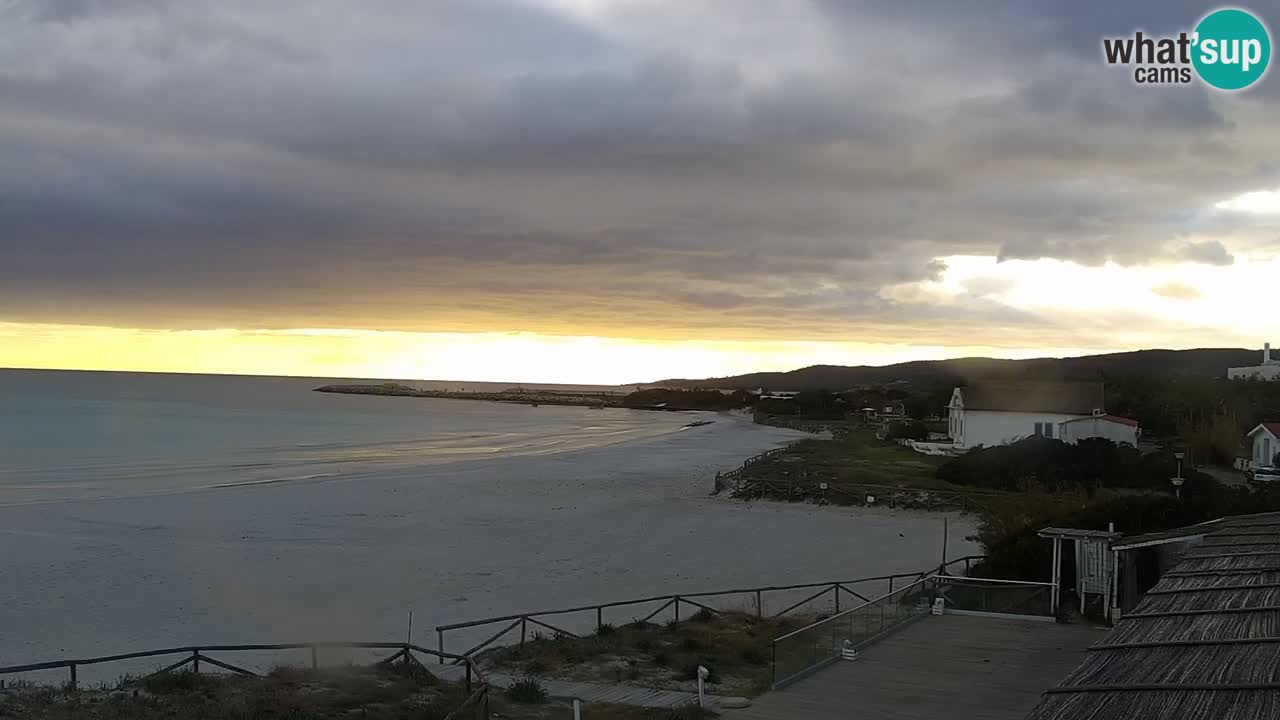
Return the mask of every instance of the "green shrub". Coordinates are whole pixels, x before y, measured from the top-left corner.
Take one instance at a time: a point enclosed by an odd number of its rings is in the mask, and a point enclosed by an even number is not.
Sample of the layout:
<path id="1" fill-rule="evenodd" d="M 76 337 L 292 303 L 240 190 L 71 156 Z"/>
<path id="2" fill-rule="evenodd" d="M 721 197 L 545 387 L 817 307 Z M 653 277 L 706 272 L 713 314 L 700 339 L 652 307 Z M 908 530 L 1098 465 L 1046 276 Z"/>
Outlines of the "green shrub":
<path id="1" fill-rule="evenodd" d="M 616 631 L 615 625 L 607 623 L 603 623 L 596 629 L 596 634 L 601 637 L 605 637 L 613 635 Z"/>
<path id="2" fill-rule="evenodd" d="M 885 435 L 886 439 L 892 440 L 897 439 L 906 439 L 922 441 L 928 441 L 929 433 L 927 426 L 922 422 L 913 420 L 909 422 L 896 423 L 890 426 Z"/>
<path id="3" fill-rule="evenodd" d="M 143 687 L 149 692 L 156 695 L 183 693 L 190 692 L 217 682 L 216 678 L 205 676 L 189 670 L 181 670 L 161 673 L 149 676 L 142 680 Z"/>
<path id="4" fill-rule="evenodd" d="M 698 651 L 703 649 L 703 643 L 698 638 L 691 636 L 684 636 L 680 641 L 679 645 L 682 650 L 691 651 Z"/>
<path id="5" fill-rule="evenodd" d="M 671 661 L 670 655 L 664 651 L 659 651 L 653 655 L 653 661 L 656 665 L 665 667 L 670 665 Z"/>
<path id="6" fill-rule="evenodd" d="M 537 677 L 525 676 L 516 680 L 506 691 L 506 696 L 514 702 L 529 704 L 538 704 L 546 702 L 548 696 L 545 688 Z"/>
<path id="7" fill-rule="evenodd" d="M 647 637 L 642 637 L 636 640 L 635 645 L 636 649 L 642 652 L 649 652 L 654 646 L 653 640 Z"/>
<path id="8" fill-rule="evenodd" d="M 700 608 L 690 619 L 692 622 L 707 623 L 713 622 L 716 618 L 717 614 L 705 608 Z"/>
<path id="9" fill-rule="evenodd" d="M 743 662 L 752 665 L 765 665 L 768 661 L 763 651 L 755 647 L 746 647 L 741 651 L 740 656 Z"/>

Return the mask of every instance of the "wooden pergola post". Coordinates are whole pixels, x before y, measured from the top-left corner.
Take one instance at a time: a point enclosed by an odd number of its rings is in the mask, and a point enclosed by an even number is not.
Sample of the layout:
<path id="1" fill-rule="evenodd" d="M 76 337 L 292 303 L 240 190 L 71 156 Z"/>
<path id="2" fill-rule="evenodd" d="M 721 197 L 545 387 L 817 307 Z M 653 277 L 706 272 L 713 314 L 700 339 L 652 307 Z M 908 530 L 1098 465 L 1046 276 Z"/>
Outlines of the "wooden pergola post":
<path id="1" fill-rule="evenodd" d="M 1053 553 L 1051 583 L 1052 581 L 1051 608 L 1051 612 L 1055 617 L 1058 611 L 1060 599 L 1060 581 L 1062 537 L 1053 537 Z"/>

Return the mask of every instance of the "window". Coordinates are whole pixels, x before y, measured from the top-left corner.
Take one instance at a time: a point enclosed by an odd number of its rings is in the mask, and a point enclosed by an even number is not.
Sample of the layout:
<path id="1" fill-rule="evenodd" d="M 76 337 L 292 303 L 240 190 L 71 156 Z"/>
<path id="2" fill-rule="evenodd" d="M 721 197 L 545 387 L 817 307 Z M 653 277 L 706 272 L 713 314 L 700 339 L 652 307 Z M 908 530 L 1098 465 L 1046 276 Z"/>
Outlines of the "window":
<path id="1" fill-rule="evenodd" d="M 1035 435 L 1050 438 L 1054 438 L 1054 424 L 1051 422 L 1034 422 L 1035 430 Z"/>

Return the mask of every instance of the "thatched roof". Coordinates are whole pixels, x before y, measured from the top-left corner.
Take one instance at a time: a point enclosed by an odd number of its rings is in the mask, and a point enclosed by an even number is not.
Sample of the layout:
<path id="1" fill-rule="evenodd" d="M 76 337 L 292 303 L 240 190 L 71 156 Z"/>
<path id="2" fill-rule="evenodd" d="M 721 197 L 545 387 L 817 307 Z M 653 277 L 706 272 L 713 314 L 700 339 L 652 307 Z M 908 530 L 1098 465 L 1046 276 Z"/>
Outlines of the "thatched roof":
<path id="1" fill-rule="evenodd" d="M 1213 527 L 1211 532 L 1153 587 L 1135 609 L 1118 621 L 1112 632 L 1091 648 L 1084 662 L 1056 688 L 1048 690 L 1028 720 L 1125 720 L 1177 718 L 1181 720 L 1246 720 L 1280 716 L 1280 514 L 1269 513 L 1227 519 Z"/>

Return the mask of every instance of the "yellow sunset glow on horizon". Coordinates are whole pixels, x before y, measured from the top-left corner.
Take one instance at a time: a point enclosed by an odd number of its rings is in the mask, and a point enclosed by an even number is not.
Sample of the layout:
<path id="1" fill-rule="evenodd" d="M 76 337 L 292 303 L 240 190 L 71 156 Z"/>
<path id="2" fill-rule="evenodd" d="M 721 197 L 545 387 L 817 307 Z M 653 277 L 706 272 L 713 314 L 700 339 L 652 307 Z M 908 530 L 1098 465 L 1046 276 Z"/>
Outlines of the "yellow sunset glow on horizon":
<path id="1" fill-rule="evenodd" d="M 1238 310 L 1265 302 L 1271 279 L 1280 271 L 1280 259 L 1242 259 L 1223 267 L 1187 263 L 1140 267 L 1090 266 L 1055 260 L 1001 261 L 989 256 L 941 257 L 947 268 L 938 279 L 886 287 L 880 294 L 887 305 L 916 309 L 911 324 L 856 325 L 849 339 L 789 337 L 782 321 L 775 338 L 707 339 L 626 337 L 622 327 L 618 337 L 507 331 L 419 332 L 345 328 L 276 328 L 167 329 L 0 322 L 0 367 L 330 377 L 620 385 L 674 378 L 709 378 L 765 371 L 785 371 L 813 365 L 879 365 L 960 357 L 1059 357 L 1150 348 L 1255 347 L 1280 333 L 1280 322 Z M 956 320 L 974 316 L 995 324 L 1006 311 L 1012 319 L 979 336 Z"/>
<path id="2" fill-rule="evenodd" d="M 531 333 L 417 333 L 328 328 L 322 329 L 253 330 L 226 329 L 185 331 L 0 323 L 0 366 L 16 368 L 133 371 L 387 379 L 405 379 L 619 385 L 678 378 L 698 378 L 792 369 L 815 364 L 882 364 L 965 355 L 1015 357 L 1084 354 L 1086 349 L 1062 348 L 1029 352 L 978 346 L 961 348 L 848 342 L 762 341 L 665 341 L 546 335 Z"/>

